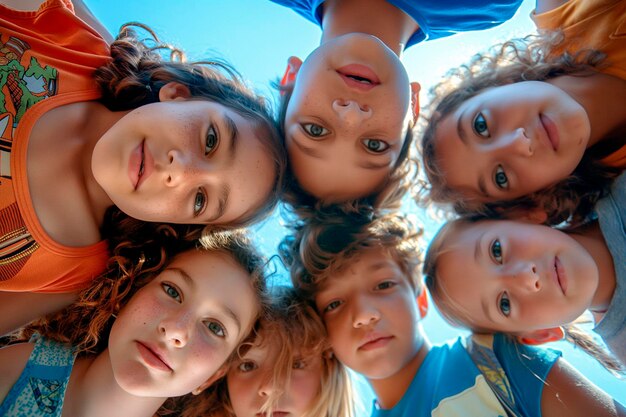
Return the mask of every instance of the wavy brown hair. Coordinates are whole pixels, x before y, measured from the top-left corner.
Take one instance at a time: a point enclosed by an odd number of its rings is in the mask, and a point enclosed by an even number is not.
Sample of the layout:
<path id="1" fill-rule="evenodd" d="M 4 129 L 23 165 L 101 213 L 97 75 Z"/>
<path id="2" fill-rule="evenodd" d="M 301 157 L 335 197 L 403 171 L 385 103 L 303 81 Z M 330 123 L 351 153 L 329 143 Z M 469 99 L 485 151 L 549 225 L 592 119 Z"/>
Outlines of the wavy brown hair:
<path id="1" fill-rule="evenodd" d="M 299 184 L 293 173 L 288 159 L 284 183 L 284 191 L 281 198 L 287 205 L 287 209 L 293 214 L 302 219 L 314 217 L 316 212 L 328 207 L 333 207 L 347 213 L 359 212 L 359 207 L 366 205 L 382 211 L 388 211 L 398 209 L 405 194 L 410 191 L 419 171 L 419 162 L 412 152 L 415 134 L 413 121 L 410 121 L 408 127 L 400 153 L 387 181 L 369 195 L 353 200 L 337 203 L 331 203 L 319 199 L 303 189 Z M 286 139 L 286 133 L 284 128 L 286 113 L 293 89 L 293 85 L 283 86 L 276 84 L 276 88 L 281 92 L 278 114 L 278 127 L 281 138 Z"/>
<path id="2" fill-rule="evenodd" d="M 412 283 L 417 293 L 421 292 L 421 280 L 418 275 L 421 264 L 421 245 L 423 230 L 412 224 L 407 217 L 396 214 L 377 216 L 371 211 L 363 209 L 359 212 L 347 215 L 339 211 L 319 212 L 316 218 L 300 222 L 294 226 L 294 233 L 282 240 L 279 250 L 282 259 L 289 268 L 293 284 L 308 299 L 312 299 L 328 277 L 342 269 L 364 250 L 371 248 L 382 248 L 393 258 Z"/>
<path id="3" fill-rule="evenodd" d="M 277 203 L 283 186 L 283 177 L 286 165 L 286 153 L 273 116 L 273 112 L 269 101 L 258 95 L 247 85 L 233 67 L 220 60 L 187 62 L 184 51 L 161 42 L 154 32 L 145 25 L 133 22 L 122 26 L 116 39 L 111 46 L 111 60 L 105 65 L 95 70 L 94 77 L 100 87 L 102 94 L 100 101 L 111 111 L 121 111 L 128 110 L 159 101 L 159 91 L 166 83 L 175 82 L 183 84 L 188 88 L 193 98 L 212 101 L 223 105 L 233 110 L 243 117 L 255 122 L 257 136 L 274 161 L 275 177 L 272 191 L 262 206 L 256 208 L 252 214 L 227 225 L 195 225 L 196 229 L 218 230 L 245 226 L 258 221 L 269 215 Z M 139 39 L 137 32 L 132 28 L 141 28 L 150 35 L 150 39 Z"/>
<path id="4" fill-rule="evenodd" d="M 422 271 L 425 284 L 440 313 L 451 325 L 468 329 L 476 333 L 494 333 L 494 329 L 488 329 L 476 326 L 464 308 L 459 305 L 448 293 L 438 277 L 438 268 L 441 257 L 448 250 L 453 234 L 463 227 L 485 219 L 476 217 L 474 218 L 461 218 L 447 223 L 443 226 L 432 240 L 426 252 Z M 626 375 L 626 368 L 612 355 L 608 351 L 595 341 L 590 334 L 577 325 L 578 320 L 572 323 L 563 324 L 562 327 L 567 341 L 580 348 L 595 359 L 608 370 L 617 375 Z M 457 277 L 462 280 L 466 277 Z"/>
<path id="5" fill-rule="evenodd" d="M 598 199 L 607 194 L 612 181 L 622 169 L 607 166 L 599 161 L 614 150 L 598 144 L 588 149 L 572 174 L 558 183 L 514 200 L 484 203 L 468 200 L 465 196 L 449 187 L 439 165 L 438 157 L 435 151 L 435 138 L 440 121 L 453 112 L 464 102 L 489 88 L 525 81 L 543 81 L 562 76 L 585 77 L 596 73 L 608 65 L 605 54 L 597 50 L 581 50 L 574 52 L 567 51 L 563 35 L 559 32 L 539 36 L 533 35 L 520 39 L 514 39 L 493 47 L 485 53 L 475 55 L 468 64 L 449 71 L 443 81 L 431 89 L 432 101 L 419 146 L 427 181 L 419 183 L 416 188 L 416 200 L 419 204 L 438 203 L 447 203 L 460 215 L 477 213 L 494 217 L 503 217 L 509 209 L 524 210 L 538 208 L 543 210 L 549 215 L 546 223 L 555 225 L 567 220 L 572 224 L 578 224 L 585 220 Z"/>

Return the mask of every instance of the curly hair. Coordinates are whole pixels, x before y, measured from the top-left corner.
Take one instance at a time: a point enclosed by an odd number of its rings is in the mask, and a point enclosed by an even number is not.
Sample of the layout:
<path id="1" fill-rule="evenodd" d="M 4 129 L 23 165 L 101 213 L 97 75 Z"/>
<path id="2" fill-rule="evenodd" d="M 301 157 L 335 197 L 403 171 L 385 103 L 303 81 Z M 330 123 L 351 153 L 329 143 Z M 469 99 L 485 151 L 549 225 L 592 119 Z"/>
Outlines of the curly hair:
<path id="1" fill-rule="evenodd" d="M 609 167 L 599 161 L 610 152 L 597 145 L 588 149 L 579 164 L 571 175 L 554 185 L 513 200 L 484 203 L 473 201 L 448 186 L 435 151 L 435 138 L 440 121 L 458 108 L 462 103 L 489 88 L 525 81 L 543 81 L 562 76 L 586 77 L 596 73 L 608 65 L 605 54 L 597 50 L 581 50 L 574 52 L 567 51 L 563 35 L 558 32 L 539 36 L 533 35 L 520 39 L 514 39 L 490 48 L 486 53 L 475 55 L 468 64 L 449 71 L 443 81 L 431 89 L 432 101 L 419 146 L 424 170 L 429 183 L 420 182 L 415 189 L 416 200 L 419 204 L 438 203 L 448 203 L 460 215 L 479 213 L 494 217 L 504 216 L 507 210 L 540 208 L 548 214 L 547 224 L 558 224 L 566 220 L 575 225 L 585 220 L 597 200 L 606 194 L 611 182 L 622 169 Z"/>
<path id="2" fill-rule="evenodd" d="M 92 282 L 90 286 L 79 294 L 77 301 L 62 311 L 37 320 L 18 332 L 14 339 L 22 341 L 28 340 L 31 335 L 35 333 L 73 346 L 77 355 L 97 355 L 106 349 L 109 334 L 117 313 L 134 295 L 140 289 L 161 273 L 176 255 L 191 250 L 221 251 L 230 255 L 250 276 L 251 284 L 255 294 L 262 304 L 267 295 L 264 271 L 265 259 L 257 252 L 244 232 L 240 230 L 218 232 L 205 236 L 197 242 L 179 238 L 175 230 L 166 225 L 160 225 L 153 238 L 145 240 L 141 245 L 128 241 L 119 243 L 114 250 L 106 272 Z"/>
<path id="3" fill-rule="evenodd" d="M 421 291 L 421 279 L 419 279 L 419 268 L 421 264 L 421 241 L 423 230 L 412 224 L 407 217 L 396 214 L 377 216 L 369 209 L 361 209 L 360 212 L 347 215 L 339 210 L 320 211 L 315 218 L 300 222 L 293 226 L 293 234 L 284 238 L 279 247 L 279 252 L 284 262 L 289 268 L 294 287 L 301 291 L 307 299 L 312 299 L 328 277 L 342 269 L 364 250 L 371 248 L 382 248 L 392 257 L 411 281 L 416 292 Z"/>
<path id="4" fill-rule="evenodd" d="M 333 207 L 341 209 L 344 213 L 350 213 L 358 211 L 358 207 L 365 205 L 371 206 L 378 210 L 387 211 L 398 209 L 405 194 L 410 191 L 419 171 L 419 162 L 412 152 L 415 135 L 414 122 L 410 120 L 401 150 L 388 179 L 376 190 L 369 195 L 353 200 L 337 203 L 331 203 L 317 198 L 302 188 L 295 177 L 288 159 L 284 182 L 284 190 L 281 199 L 288 205 L 287 209 L 301 219 L 313 218 L 316 212 L 327 207 Z M 287 109 L 293 90 L 293 85 L 287 86 L 275 85 L 281 94 L 278 115 L 278 127 L 281 138 L 286 139 L 286 133 L 284 129 Z"/>
<path id="5" fill-rule="evenodd" d="M 105 65 L 95 70 L 94 77 L 100 87 L 102 94 L 100 101 L 111 111 L 119 111 L 128 110 L 159 101 L 159 91 L 166 83 L 175 82 L 183 84 L 188 88 L 193 98 L 208 100 L 219 103 L 233 110 L 243 117 L 255 121 L 258 137 L 273 160 L 276 174 L 272 191 L 262 206 L 256 208 L 253 213 L 230 224 L 217 227 L 203 225 L 196 228 L 218 229 L 242 227 L 258 221 L 269 215 L 279 200 L 283 185 L 283 180 L 286 164 L 286 153 L 273 114 L 269 101 L 256 94 L 251 88 L 246 85 L 240 75 L 227 63 L 217 60 L 193 62 L 187 62 L 183 51 L 161 42 L 153 31 L 145 25 L 133 22 L 122 26 L 116 39 L 111 46 L 111 60 Z M 151 36 L 153 40 L 140 40 L 132 26 L 146 30 Z M 163 51 L 170 51 L 169 59 L 163 58 Z"/>
<path id="6" fill-rule="evenodd" d="M 481 217 L 467 217 L 454 220 L 445 224 L 434 237 L 426 251 L 422 271 L 424 278 L 424 282 L 441 315 L 453 326 L 465 328 L 477 333 L 494 333 L 493 329 L 488 329 L 476 326 L 472 321 L 465 309 L 450 297 L 438 276 L 438 267 L 441 256 L 449 250 L 450 241 L 460 228 L 486 219 Z M 566 340 L 580 348 L 595 359 L 608 370 L 616 375 L 624 374 L 626 370 L 620 362 L 603 347 L 595 341 L 592 336 L 577 325 L 577 321 L 562 325 Z"/>

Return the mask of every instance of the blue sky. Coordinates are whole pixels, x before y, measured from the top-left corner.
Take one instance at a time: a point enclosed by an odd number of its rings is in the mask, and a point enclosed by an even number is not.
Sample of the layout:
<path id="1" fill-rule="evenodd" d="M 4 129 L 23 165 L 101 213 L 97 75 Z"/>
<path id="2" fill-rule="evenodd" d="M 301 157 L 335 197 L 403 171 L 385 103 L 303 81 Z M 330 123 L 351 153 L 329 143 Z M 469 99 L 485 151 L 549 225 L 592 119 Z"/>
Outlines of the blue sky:
<path id="1" fill-rule="evenodd" d="M 130 21 L 137 21 L 147 24 L 165 41 L 184 49 L 192 61 L 218 56 L 228 61 L 263 94 L 275 95 L 269 84 L 283 74 L 289 56 L 294 55 L 304 59 L 319 43 L 321 32 L 319 28 L 288 9 L 265 0 L 187 0 L 183 1 L 159 0 L 85 0 L 92 11 L 112 33 L 116 33 L 121 24 Z M 515 17 L 507 23 L 490 30 L 463 34 L 417 45 L 406 51 L 403 60 L 411 79 L 422 84 L 421 103 L 426 103 L 428 90 L 449 68 L 467 61 L 470 56 L 488 46 L 511 37 L 522 36 L 535 30 L 529 15 L 534 5 L 534 0 L 525 0 Z M 565 358 L 587 377 L 621 402 L 626 404 L 626 382 L 617 379 L 586 356 L 564 342 L 551 345 L 562 350 Z M 255 238 L 266 254 L 272 255 L 284 232 L 279 216 L 275 215 L 256 229 Z M 459 331 L 448 326 L 432 308 L 424 322 L 424 329 L 433 343 L 441 343 L 457 336 Z M 403 209 L 421 221 L 425 228 L 426 240 L 430 238 L 440 225 L 440 221 L 434 220 L 407 200 Z M 360 384 L 367 405 L 363 415 L 368 415 L 370 392 Z"/>

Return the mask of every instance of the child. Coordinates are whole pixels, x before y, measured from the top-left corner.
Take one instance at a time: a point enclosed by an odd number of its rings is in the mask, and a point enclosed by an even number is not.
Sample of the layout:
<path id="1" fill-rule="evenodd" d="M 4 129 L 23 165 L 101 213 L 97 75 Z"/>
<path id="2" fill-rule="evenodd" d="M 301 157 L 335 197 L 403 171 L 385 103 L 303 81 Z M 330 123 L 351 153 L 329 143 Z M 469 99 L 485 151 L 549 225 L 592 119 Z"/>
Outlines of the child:
<path id="1" fill-rule="evenodd" d="M 445 225 L 433 240 L 426 256 L 424 272 L 430 292 L 443 315 L 453 323 L 464 325 L 479 333 L 504 332 L 513 334 L 525 343 L 540 343 L 563 338 L 563 326 L 573 321 L 587 310 L 591 311 L 598 322 L 596 330 L 623 365 L 602 356 L 590 337 L 582 333 L 572 342 L 591 349 L 591 353 L 610 370 L 624 372 L 626 368 L 626 316 L 623 311 L 626 291 L 626 233 L 626 175 L 622 174 L 613 185 L 611 193 L 597 204 L 598 221 L 568 233 L 549 227 L 520 222 L 496 220 L 456 220 Z"/>
<path id="2" fill-rule="evenodd" d="M 15 416 L 37 415 L 106 416 L 115 415 L 152 416 L 168 397 L 201 392 L 227 371 L 223 365 L 237 346 L 248 334 L 260 311 L 265 287 L 262 269 L 264 263 L 241 233 L 232 232 L 205 239 L 206 249 L 180 249 L 180 242 L 173 239 L 165 244 L 148 247 L 140 255 L 135 251 L 116 254 L 114 267 L 82 293 L 80 301 L 60 313 L 29 328 L 27 332 L 37 331 L 31 342 L 11 345 L 0 350 L 0 399 L 0 414 Z"/>
<path id="3" fill-rule="evenodd" d="M 0 127 L 2 139 L 0 150 L 0 296 L 1 334 L 71 303 L 77 292 L 104 270 L 108 254 L 105 240 L 113 223 L 119 223 L 117 209 L 138 220 L 196 226 L 186 229 L 197 238 L 205 224 L 221 228 L 245 225 L 267 214 L 277 199 L 283 152 L 267 106 L 235 76 L 227 76 L 231 69 L 218 63 L 204 65 L 184 63 L 180 51 L 174 51 L 180 62 L 166 62 L 154 51 L 162 47 L 158 42 L 153 49 L 137 39 L 132 32 L 123 28 L 118 39 L 109 47 L 98 34 L 73 14 L 72 4 L 67 0 L 46 1 L 37 12 L 20 12 L 0 5 Z M 150 228 L 128 220 L 123 234 Z"/>
<path id="4" fill-rule="evenodd" d="M 458 213 L 477 212 L 512 216 L 511 211 L 538 208 L 548 212 L 548 223 L 555 224 L 568 220 L 574 224 L 581 222 L 610 186 L 610 181 L 626 168 L 626 105 L 625 36 L 617 35 L 626 10 L 625 1 L 588 1 L 570 0 L 558 8 L 534 17 L 539 28 L 563 29 L 562 37 L 545 32 L 543 37 L 512 41 L 494 48 L 491 53 L 476 56 L 471 63 L 449 73 L 449 81 L 433 89 L 437 97 L 432 106 L 432 115 L 422 139 L 421 150 L 426 173 L 430 183 L 429 196 L 433 201 L 451 203 Z"/>
<path id="5" fill-rule="evenodd" d="M 254 340 L 239 347 L 239 357 L 234 359 L 226 377 L 215 385 L 216 389 L 212 395 L 205 395 L 206 411 L 200 413 L 182 414 L 186 417 L 197 415 L 220 417 L 244 417 L 262 415 L 304 417 L 351 417 L 353 413 L 351 386 L 347 371 L 332 354 L 327 341 L 323 324 L 313 308 L 306 302 L 298 298 L 293 287 L 276 287 L 272 293 L 272 302 L 268 313 L 261 318 Z"/>
<path id="6" fill-rule="evenodd" d="M 502 416 L 507 414 L 460 340 L 448 345 L 431 347 L 419 323 L 427 310 L 426 296 L 419 279 L 419 235 L 400 217 L 382 217 L 367 221 L 355 217 L 302 226 L 290 247 L 291 268 L 294 284 L 314 301 L 325 324 L 333 351 L 342 363 L 366 377 L 377 397 L 372 416 Z M 614 415 L 625 410 L 587 381 L 553 351 L 518 345 L 508 338 L 495 336 L 493 353 L 502 366 L 486 374 L 508 388 L 514 399 L 514 404 L 526 416 L 567 416 Z"/>
<path id="7" fill-rule="evenodd" d="M 426 39 L 432 40 L 463 31 L 483 29 L 497 25 L 511 18 L 520 4 L 520 0 L 446 2 L 444 6 L 440 2 L 367 0 L 312 0 L 306 1 L 272 0 L 292 9 L 322 28 L 321 44 L 303 61 L 291 56 L 281 87 L 283 98 L 279 120 L 284 132 L 291 167 L 286 199 L 296 210 L 363 199 L 379 208 L 395 206 L 409 186 L 415 173 L 414 161 L 408 156 L 412 138 L 412 127 L 419 111 L 418 97 L 419 85 L 411 82 L 399 58 L 405 49 Z"/>

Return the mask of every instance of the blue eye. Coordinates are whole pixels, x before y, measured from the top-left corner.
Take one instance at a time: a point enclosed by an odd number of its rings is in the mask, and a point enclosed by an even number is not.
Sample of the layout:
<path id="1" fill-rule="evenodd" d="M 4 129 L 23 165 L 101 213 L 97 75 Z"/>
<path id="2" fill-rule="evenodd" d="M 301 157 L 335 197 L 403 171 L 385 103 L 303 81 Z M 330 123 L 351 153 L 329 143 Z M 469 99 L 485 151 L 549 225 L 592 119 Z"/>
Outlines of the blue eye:
<path id="1" fill-rule="evenodd" d="M 257 364 L 255 362 L 251 361 L 243 361 L 237 368 L 240 372 L 244 372 L 245 373 L 250 372 L 258 368 Z"/>
<path id="2" fill-rule="evenodd" d="M 212 332 L 212 333 L 221 338 L 225 337 L 226 334 L 224 329 L 222 325 L 219 323 L 215 321 L 210 321 L 206 323 L 207 328 Z"/>
<path id="3" fill-rule="evenodd" d="M 503 260 L 502 247 L 501 242 L 497 239 L 492 242 L 492 243 L 490 247 L 491 256 L 498 264 L 502 264 Z"/>
<path id="4" fill-rule="evenodd" d="M 362 142 L 365 147 L 367 151 L 374 153 L 381 153 L 385 151 L 389 148 L 389 144 L 382 140 L 378 139 L 363 139 Z"/>
<path id="5" fill-rule="evenodd" d="M 323 309 L 323 313 L 326 313 L 334 310 L 339 307 L 342 303 L 341 301 L 337 300 L 331 302 Z"/>
<path id="6" fill-rule="evenodd" d="M 475 117 L 472 123 L 473 130 L 479 135 L 483 137 L 488 138 L 490 137 L 490 132 L 489 132 L 486 120 L 483 114 L 479 112 Z"/>
<path id="7" fill-rule="evenodd" d="M 219 139 L 217 132 L 213 125 L 211 125 L 208 130 L 207 133 L 205 143 L 205 156 L 208 155 L 214 151 L 217 146 Z"/>
<path id="8" fill-rule="evenodd" d="M 325 136 L 330 133 L 330 131 L 322 126 L 314 123 L 303 123 L 305 124 L 301 124 L 301 126 L 306 133 L 310 136 L 314 138 L 319 138 Z"/>
<path id="9" fill-rule="evenodd" d="M 494 175 L 494 181 L 497 187 L 501 189 L 505 189 L 505 190 L 509 188 L 508 178 L 502 167 L 502 166 L 499 165 L 496 169 L 496 171 Z"/>
<path id="10" fill-rule="evenodd" d="M 170 297 L 176 300 L 176 301 L 181 302 L 182 298 L 178 290 L 173 286 L 166 283 L 162 283 L 161 285 L 165 293 Z"/>
<path id="11" fill-rule="evenodd" d="M 503 315 L 507 317 L 510 315 L 511 308 L 510 301 L 506 292 L 504 292 L 501 297 L 499 301 L 499 308 Z"/>
<path id="12" fill-rule="evenodd" d="M 203 211 L 206 204 L 206 196 L 203 190 L 202 189 L 198 189 L 197 194 L 196 192 L 193 205 L 193 209 L 194 217 L 196 217 Z"/>

